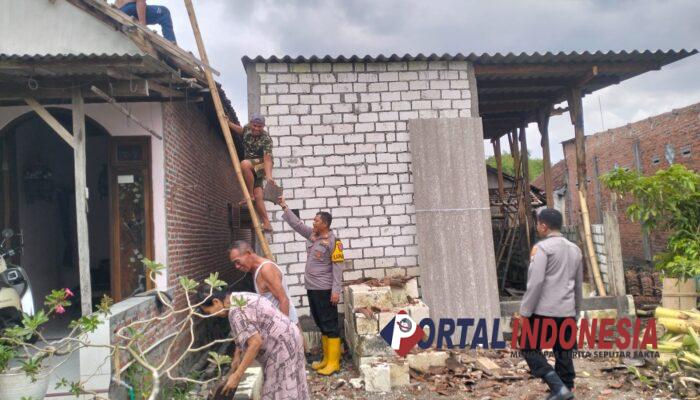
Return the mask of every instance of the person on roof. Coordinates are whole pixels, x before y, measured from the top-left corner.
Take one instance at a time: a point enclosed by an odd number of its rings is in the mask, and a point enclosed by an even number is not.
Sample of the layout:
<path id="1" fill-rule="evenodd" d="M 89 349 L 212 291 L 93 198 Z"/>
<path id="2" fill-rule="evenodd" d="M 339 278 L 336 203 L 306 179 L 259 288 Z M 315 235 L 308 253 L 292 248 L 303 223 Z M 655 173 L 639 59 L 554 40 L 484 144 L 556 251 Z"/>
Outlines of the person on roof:
<path id="1" fill-rule="evenodd" d="M 272 155 L 272 140 L 269 135 L 265 130 L 265 118 L 261 115 L 256 113 L 252 115 L 249 123 L 245 126 L 241 126 L 229 120 L 228 123 L 231 130 L 236 134 L 242 136 L 243 140 L 244 154 L 244 158 L 241 162 L 241 168 L 249 194 L 253 196 L 256 211 L 263 225 L 263 230 L 267 232 L 272 232 L 271 225 L 264 202 L 263 193 L 263 179 L 269 184 L 274 184 L 272 173 L 273 160 Z"/>
<path id="2" fill-rule="evenodd" d="M 169 9 L 163 6 L 151 5 L 147 5 L 145 0 L 116 0 L 115 5 L 123 12 L 132 17 L 137 17 L 140 24 L 147 25 L 161 25 L 163 37 L 171 42 L 176 43 L 172 20 Z"/>

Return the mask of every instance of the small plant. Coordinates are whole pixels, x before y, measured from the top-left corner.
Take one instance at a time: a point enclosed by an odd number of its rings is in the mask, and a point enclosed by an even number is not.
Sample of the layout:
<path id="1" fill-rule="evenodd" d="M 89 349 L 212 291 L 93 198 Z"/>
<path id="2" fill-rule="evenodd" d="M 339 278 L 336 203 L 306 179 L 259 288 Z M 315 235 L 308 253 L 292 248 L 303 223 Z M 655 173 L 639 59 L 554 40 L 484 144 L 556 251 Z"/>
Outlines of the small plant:
<path id="1" fill-rule="evenodd" d="M 71 304 L 72 292 L 68 289 L 53 290 L 46 298 L 44 308 L 32 316 L 25 315 L 20 325 L 6 329 L 0 338 L 0 372 L 22 371 L 33 379 L 38 376 L 52 373 L 66 361 L 62 361 L 52 367 L 45 361 L 54 356 L 63 356 L 85 347 L 109 347 L 116 382 L 123 382 L 137 399 L 155 400 L 159 398 L 178 399 L 188 399 L 195 386 L 217 381 L 222 377 L 223 366 L 231 363 L 231 357 L 210 351 L 213 346 L 234 341 L 233 337 L 215 340 L 195 348 L 195 320 L 215 317 L 198 312 L 202 303 L 192 303 L 191 296 L 201 284 L 189 278 L 180 278 L 180 288 L 185 294 L 186 305 L 178 309 L 159 291 L 154 292 L 166 308 L 165 312 L 156 316 L 131 322 L 117 329 L 115 333 L 115 344 L 97 346 L 88 342 L 88 334 L 94 332 L 109 314 L 112 300 L 105 296 L 97 308 L 97 312 L 73 320 L 69 325 L 71 332 L 61 340 L 49 341 L 43 336 L 41 327 L 53 316 L 64 313 Z M 174 319 L 175 334 L 162 357 L 156 360 L 150 358 L 144 344 L 154 326 Z M 215 366 L 216 376 L 204 380 L 197 375 L 177 376 L 176 371 L 186 356 L 206 351 L 209 362 Z M 100 394 L 87 390 L 84 381 L 71 381 L 61 378 L 55 387 L 65 390 L 76 396 L 88 394 L 97 399 L 106 399 Z M 165 269 L 163 265 L 144 258 L 142 262 L 153 280 Z M 213 273 L 203 281 L 210 287 L 210 295 L 217 289 L 224 287 L 226 283 L 218 278 L 218 273 Z M 122 362 L 130 364 L 123 377 L 135 386 L 133 388 L 121 380 L 120 374 Z M 241 298 L 233 298 L 231 307 L 245 307 L 246 301 Z M 185 350 L 174 348 L 179 339 L 186 339 Z M 161 383 L 166 379 L 173 384 L 170 388 L 164 388 Z M 12 361 L 16 361 L 17 367 L 11 367 Z"/>
<path id="2" fill-rule="evenodd" d="M 658 230 L 670 233 L 665 250 L 654 257 L 657 269 L 664 272 L 667 277 L 685 280 L 700 276 L 700 175 L 679 164 L 673 164 L 669 168 L 661 170 L 650 176 L 643 176 L 638 173 L 618 168 L 603 176 L 601 181 L 615 193 L 632 196 L 633 202 L 626 210 L 627 215 L 634 221 L 641 221 L 645 231 Z"/>

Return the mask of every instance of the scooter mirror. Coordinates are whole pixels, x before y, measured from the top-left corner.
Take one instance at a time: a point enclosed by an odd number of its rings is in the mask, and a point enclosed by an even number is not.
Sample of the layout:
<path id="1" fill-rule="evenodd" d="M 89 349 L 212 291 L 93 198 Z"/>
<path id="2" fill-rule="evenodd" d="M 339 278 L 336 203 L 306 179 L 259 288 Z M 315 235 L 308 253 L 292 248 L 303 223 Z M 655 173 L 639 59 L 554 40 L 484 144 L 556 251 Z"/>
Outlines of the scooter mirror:
<path id="1" fill-rule="evenodd" d="M 14 235 L 14 231 L 12 229 L 8 228 L 7 228 L 3 230 L 2 231 L 2 236 L 6 239 L 8 239 Z"/>

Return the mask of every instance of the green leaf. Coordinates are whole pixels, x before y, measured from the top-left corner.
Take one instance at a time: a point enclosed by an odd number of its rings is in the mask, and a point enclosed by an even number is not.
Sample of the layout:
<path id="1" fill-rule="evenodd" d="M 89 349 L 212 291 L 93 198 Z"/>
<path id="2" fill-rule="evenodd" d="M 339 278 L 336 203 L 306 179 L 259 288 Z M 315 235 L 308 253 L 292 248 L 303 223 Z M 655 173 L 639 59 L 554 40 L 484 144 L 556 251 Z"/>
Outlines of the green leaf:
<path id="1" fill-rule="evenodd" d="M 226 286 L 226 282 L 222 280 L 218 279 L 219 273 L 215 272 L 210 274 L 210 275 L 204 282 L 211 287 L 217 290 L 218 290 Z"/>
<path id="2" fill-rule="evenodd" d="M 165 267 L 163 264 L 159 263 L 156 262 L 144 257 L 140 260 L 149 271 L 154 273 L 157 275 L 161 274 Z"/>
<path id="3" fill-rule="evenodd" d="M 179 280 L 180 284 L 186 292 L 190 293 L 195 291 L 195 289 L 199 286 L 198 282 L 192 279 L 183 276 L 179 278 Z"/>
<path id="4" fill-rule="evenodd" d="M 25 314 L 23 316 L 22 323 L 25 328 L 30 331 L 35 332 L 43 324 L 49 321 L 49 318 L 43 310 L 39 310 L 32 316 Z"/>
<path id="5" fill-rule="evenodd" d="M 207 360 L 213 364 L 217 365 L 217 367 L 220 367 L 225 364 L 230 364 L 232 360 L 231 356 L 226 355 L 222 355 L 218 353 L 212 351 L 208 352 L 209 357 Z"/>

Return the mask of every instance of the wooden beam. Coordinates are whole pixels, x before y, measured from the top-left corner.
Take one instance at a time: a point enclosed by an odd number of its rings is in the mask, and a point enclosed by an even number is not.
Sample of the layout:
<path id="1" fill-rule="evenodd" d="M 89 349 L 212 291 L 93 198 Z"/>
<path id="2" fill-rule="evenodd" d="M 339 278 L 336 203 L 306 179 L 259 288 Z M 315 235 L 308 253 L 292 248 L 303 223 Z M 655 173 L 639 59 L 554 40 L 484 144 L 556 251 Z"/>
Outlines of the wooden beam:
<path id="1" fill-rule="evenodd" d="M 603 223 L 602 201 L 602 197 L 600 185 L 599 170 L 598 161 L 598 157 L 594 155 L 593 160 L 593 173 L 594 193 L 595 199 L 596 217 L 594 220 L 598 223 Z"/>
<path id="2" fill-rule="evenodd" d="M 583 311 L 605 310 L 612 309 L 618 309 L 618 318 L 629 315 L 635 314 L 634 301 L 631 295 L 622 295 L 620 296 L 588 297 L 583 297 L 580 309 Z M 500 302 L 501 317 L 511 317 L 514 313 L 519 311 L 521 301 L 517 300 L 518 301 L 504 301 Z"/>
<path id="3" fill-rule="evenodd" d="M 143 129 L 148 132 L 153 136 L 163 141 L 163 137 L 153 130 L 144 124 L 138 119 L 127 109 L 121 105 L 113 98 L 109 96 L 96 87 L 91 85 L 91 91 L 111 105 L 134 122 Z"/>
<path id="4" fill-rule="evenodd" d="M 553 186 L 551 170 L 551 164 L 549 140 L 548 129 L 550 114 L 546 109 L 541 109 L 538 115 L 538 126 L 541 137 L 541 142 L 540 142 L 543 152 L 543 169 L 545 185 L 545 192 L 547 205 L 550 209 L 554 207 L 553 192 Z"/>
<path id="5" fill-rule="evenodd" d="M 587 201 L 587 184 L 585 142 L 581 96 L 581 89 L 577 87 L 572 87 L 568 94 L 568 99 L 571 121 L 574 126 L 575 134 L 577 176 L 578 184 L 577 192 L 580 205 L 582 223 L 581 227 L 582 235 L 586 248 L 586 253 L 591 267 L 594 280 L 599 296 L 605 296 L 606 290 L 602 281 L 596 255 L 594 250 Z"/>
<path id="6" fill-rule="evenodd" d="M 477 79 L 477 86 L 480 93 L 484 90 L 491 92 L 491 90 L 496 91 L 500 89 L 523 90 L 523 92 L 530 92 L 526 89 L 532 89 L 535 91 L 553 91 L 559 89 L 565 89 L 572 86 L 575 82 L 570 79 L 556 78 L 546 78 L 540 77 L 536 78 L 490 79 L 483 77 Z M 598 76 L 595 83 L 607 86 L 620 83 L 619 76 Z"/>
<path id="7" fill-rule="evenodd" d="M 29 97 L 24 99 L 25 101 L 40 118 L 45 122 L 72 148 L 76 148 L 76 142 L 74 136 L 64 128 L 62 124 L 52 115 L 39 103 L 34 99 Z"/>
<path id="8" fill-rule="evenodd" d="M 73 87 L 80 86 L 82 82 L 68 81 L 64 81 L 60 84 L 49 86 L 45 81 L 39 80 L 39 87 L 35 90 L 29 89 L 24 81 L 15 83 L 0 82 L 0 101 L 5 100 L 22 100 L 26 98 L 31 98 L 39 100 L 52 100 L 63 99 L 69 101 L 72 99 Z M 137 97 L 149 97 L 148 85 L 148 81 L 144 80 L 128 82 L 97 82 L 93 84 L 101 90 L 115 98 L 126 97 L 132 98 Z M 84 99 L 99 98 L 87 87 L 81 87 L 81 94 Z"/>
<path id="9" fill-rule="evenodd" d="M 587 187 L 586 174 L 586 164 L 585 143 L 583 114 L 581 98 L 581 88 L 571 88 L 568 94 L 569 112 L 572 123 L 574 127 L 576 154 L 577 178 L 578 187 L 583 189 L 585 191 Z"/>
<path id="10" fill-rule="evenodd" d="M 494 150 L 494 154 L 496 162 L 497 168 L 498 191 L 501 202 L 504 202 L 506 197 L 505 193 L 503 176 L 502 159 L 501 149 L 500 142 L 500 137 L 492 141 Z"/>
<path id="11" fill-rule="evenodd" d="M 520 150 L 522 170 L 522 199 L 525 216 L 525 233 L 527 248 L 527 255 L 531 247 L 530 228 L 532 225 L 530 221 L 532 213 L 532 202 L 530 194 L 529 158 L 529 153 L 527 145 L 526 130 L 527 123 L 523 122 L 520 128 L 520 144 L 521 142 Z"/>
<path id="12" fill-rule="evenodd" d="M 75 141 L 74 156 L 75 194 L 77 237 L 79 276 L 80 280 L 81 302 L 82 315 L 92 314 L 92 295 L 90 269 L 89 238 L 87 214 L 88 210 L 88 195 L 86 171 L 86 135 L 84 103 L 80 89 L 75 89 L 72 99 L 73 136 Z"/>
<path id="13" fill-rule="evenodd" d="M 205 75 L 218 118 L 227 146 L 237 178 L 248 207 L 257 238 L 263 250 L 265 257 L 272 259 L 274 258 L 268 243 L 264 235 L 249 192 L 241 171 L 240 162 L 235 148 L 223 105 L 220 98 L 218 89 L 214 80 L 210 69 L 204 69 Z M 208 58 L 199 27 L 192 2 L 191 0 L 184 0 L 199 52 L 202 62 L 208 64 Z"/>
<path id="14" fill-rule="evenodd" d="M 609 281 L 611 288 L 612 295 L 622 295 L 626 294 L 626 290 L 624 276 L 624 269 L 621 251 L 621 242 L 617 214 L 617 210 L 609 210 L 604 212 L 603 218 L 607 264 L 610 277 Z"/>
<path id="15" fill-rule="evenodd" d="M 482 76 L 524 75 L 569 74 L 575 75 L 588 72 L 596 65 L 601 73 L 630 73 L 641 72 L 661 69 L 661 64 L 654 62 L 632 62 L 630 63 L 602 63 L 572 64 L 529 64 L 525 65 L 521 64 L 495 64 L 475 65 L 474 70 L 478 80 Z"/>
<path id="16" fill-rule="evenodd" d="M 599 69 L 598 67 L 594 65 L 586 74 L 579 79 L 577 81 L 573 86 L 575 87 L 582 88 L 598 75 Z"/>

